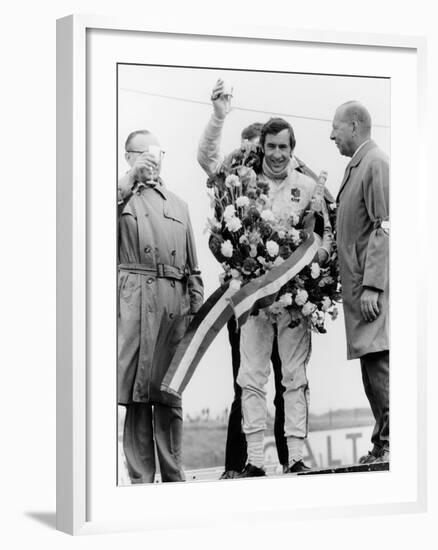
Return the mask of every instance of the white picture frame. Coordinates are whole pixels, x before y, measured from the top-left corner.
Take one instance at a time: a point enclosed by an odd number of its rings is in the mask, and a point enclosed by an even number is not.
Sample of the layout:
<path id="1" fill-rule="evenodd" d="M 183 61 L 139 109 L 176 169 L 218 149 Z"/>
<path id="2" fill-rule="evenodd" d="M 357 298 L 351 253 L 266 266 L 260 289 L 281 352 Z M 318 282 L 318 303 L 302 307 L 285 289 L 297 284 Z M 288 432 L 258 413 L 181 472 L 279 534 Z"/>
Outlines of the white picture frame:
<path id="1" fill-rule="evenodd" d="M 268 44 L 272 48 L 291 43 L 329 47 L 335 45 L 345 49 L 368 48 L 370 52 L 391 51 L 415 57 L 415 71 L 414 94 L 418 101 L 416 110 L 410 114 L 416 129 L 412 167 L 417 182 L 416 189 L 422 190 L 426 184 L 424 135 L 425 113 L 425 41 L 417 37 L 339 33 L 323 31 L 304 31 L 281 28 L 234 27 L 228 30 L 193 26 L 182 29 L 170 25 L 156 28 L 138 21 L 89 16 L 70 16 L 57 21 L 57 365 L 57 529 L 71 534 L 150 529 L 171 525 L 180 527 L 186 525 L 204 526 L 216 523 L 221 514 L 229 519 L 233 511 L 214 509 L 212 519 L 194 504 L 198 498 L 215 500 L 245 498 L 254 503 L 260 491 L 266 492 L 268 505 L 253 507 L 241 515 L 239 522 L 278 517 L 310 518 L 403 512 L 419 512 L 426 508 L 426 341 L 426 327 L 420 317 L 417 321 L 415 342 L 411 351 L 416 367 L 413 384 L 416 400 L 414 419 L 417 446 L 414 475 L 406 483 L 410 494 L 402 499 L 384 498 L 379 502 L 357 500 L 352 504 L 329 506 L 320 498 L 315 498 L 315 506 L 301 506 L 279 499 L 278 507 L 272 507 L 272 496 L 279 487 L 279 480 L 269 481 L 262 489 L 255 483 L 242 481 L 232 484 L 193 484 L 189 487 L 149 487 L 157 501 L 152 514 L 130 518 L 103 512 L 95 519 L 89 515 L 91 497 L 89 411 L 93 394 L 90 389 L 91 349 L 89 318 L 90 312 L 88 243 L 90 218 L 97 215 L 89 199 L 87 160 L 89 149 L 87 119 L 87 92 L 90 76 L 87 65 L 90 43 L 88 39 L 90 30 L 119 36 L 134 33 L 164 36 L 183 43 L 191 37 L 257 43 L 261 49 Z M 419 269 L 415 272 L 417 284 L 411 308 L 414 313 L 426 298 L 425 276 Z M 162 500 L 171 497 L 179 502 L 182 490 L 193 505 L 193 512 L 179 513 L 176 505 L 162 506 L 158 492 L 162 492 Z M 412 207 L 413 237 L 425 231 L 425 224 L 416 208 Z M 297 483 L 302 487 L 304 481 L 318 494 L 318 488 L 324 481 L 300 479 Z M 420 244 L 415 251 L 416 258 L 425 258 L 425 245 Z M 397 475 L 397 454 L 393 454 L 394 467 L 388 475 Z M 397 265 L 399 259 L 396 245 L 391 266 Z M 131 500 L 124 489 L 123 502 Z M 397 158 L 393 168 L 398 173 Z M 395 395 L 404 393 L 396 387 Z M 397 219 L 394 231 L 397 236 Z M 100 489 L 93 487 L 94 494 Z"/>

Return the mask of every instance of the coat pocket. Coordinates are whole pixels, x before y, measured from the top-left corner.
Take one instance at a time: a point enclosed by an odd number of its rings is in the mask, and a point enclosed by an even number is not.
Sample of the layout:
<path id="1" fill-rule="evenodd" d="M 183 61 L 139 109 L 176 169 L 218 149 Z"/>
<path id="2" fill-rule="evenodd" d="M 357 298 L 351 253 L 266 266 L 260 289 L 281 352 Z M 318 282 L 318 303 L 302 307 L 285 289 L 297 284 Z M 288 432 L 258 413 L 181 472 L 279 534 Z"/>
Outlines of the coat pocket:
<path id="1" fill-rule="evenodd" d="M 163 214 L 165 218 L 172 220 L 184 225 L 184 217 L 182 214 L 174 205 L 165 203 L 163 209 Z"/>
<path id="2" fill-rule="evenodd" d="M 351 278 L 353 283 L 357 283 L 362 281 L 363 277 L 362 269 L 361 269 L 356 248 L 356 243 L 352 242 L 346 249 L 346 259 Z"/>

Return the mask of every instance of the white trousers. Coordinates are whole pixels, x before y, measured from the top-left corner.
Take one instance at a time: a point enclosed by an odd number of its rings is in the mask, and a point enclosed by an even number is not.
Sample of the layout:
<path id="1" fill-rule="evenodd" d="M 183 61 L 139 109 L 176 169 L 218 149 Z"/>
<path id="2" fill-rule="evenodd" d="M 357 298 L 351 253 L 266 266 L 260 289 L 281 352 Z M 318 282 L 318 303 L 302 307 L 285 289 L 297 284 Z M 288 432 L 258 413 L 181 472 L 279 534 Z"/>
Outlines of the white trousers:
<path id="1" fill-rule="evenodd" d="M 266 429 L 267 410 L 266 393 L 265 387 L 268 381 L 270 370 L 270 360 L 274 337 L 274 325 L 262 316 L 250 316 L 248 320 L 241 328 L 240 348 L 241 354 L 241 363 L 237 380 L 242 389 L 243 432 L 249 434 Z M 285 416 L 285 436 L 307 437 L 308 427 L 309 389 L 306 373 L 306 367 L 310 357 L 311 349 L 311 332 L 302 322 L 297 328 L 289 328 L 290 316 L 284 313 L 277 322 L 279 355 L 282 363 L 282 383 L 285 388 L 284 396 Z"/>

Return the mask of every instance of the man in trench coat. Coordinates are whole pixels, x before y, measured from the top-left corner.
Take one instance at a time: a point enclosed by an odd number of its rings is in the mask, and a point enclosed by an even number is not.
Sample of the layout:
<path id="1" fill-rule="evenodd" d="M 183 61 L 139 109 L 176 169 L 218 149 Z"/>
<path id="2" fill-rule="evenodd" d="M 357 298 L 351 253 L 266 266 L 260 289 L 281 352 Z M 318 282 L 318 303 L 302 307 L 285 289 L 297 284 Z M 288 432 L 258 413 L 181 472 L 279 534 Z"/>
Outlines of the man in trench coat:
<path id="1" fill-rule="evenodd" d="M 363 385 L 376 421 L 372 436 L 372 450 L 360 460 L 365 463 L 389 461 L 389 160 L 371 139 L 371 118 L 367 110 L 359 102 L 351 101 L 340 106 L 335 112 L 330 139 L 334 140 L 341 154 L 350 157 L 337 198 L 338 207 L 336 231 L 347 342 L 347 359 L 360 358 Z"/>
<path id="2" fill-rule="evenodd" d="M 160 147 L 156 138 L 150 131 L 140 130 L 129 134 L 125 146 L 125 158 L 131 169 L 118 182 L 119 205 L 118 246 L 119 257 L 118 362 L 118 403 L 126 407 L 123 442 L 129 476 L 132 483 L 152 483 L 155 476 L 155 446 L 159 462 L 162 481 L 184 481 L 184 476 L 181 465 L 182 415 L 181 401 L 179 397 L 161 392 L 160 386 L 174 352 L 185 332 L 191 315 L 197 312 L 203 302 L 203 286 L 198 267 L 194 240 L 187 205 L 177 196 L 165 188 L 159 176 L 162 155 L 153 156 L 152 149 Z"/>

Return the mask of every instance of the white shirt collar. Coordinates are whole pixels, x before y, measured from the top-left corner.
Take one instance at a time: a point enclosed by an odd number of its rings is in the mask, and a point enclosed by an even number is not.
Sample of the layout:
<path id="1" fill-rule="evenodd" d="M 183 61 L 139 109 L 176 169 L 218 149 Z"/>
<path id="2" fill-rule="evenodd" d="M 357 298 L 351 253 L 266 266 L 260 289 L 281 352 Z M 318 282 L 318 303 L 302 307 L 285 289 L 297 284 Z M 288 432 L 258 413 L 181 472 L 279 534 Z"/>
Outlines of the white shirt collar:
<path id="1" fill-rule="evenodd" d="M 298 162 L 294 156 L 292 156 L 289 162 L 288 167 L 288 175 L 292 174 L 299 166 L 299 164 Z"/>
<path id="2" fill-rule="evenodd" d="M 293 156 L 292 155 L 289 166 L 292 170 L 296 169 L 299 165 L 299 164 L 295 157 Z"/>
<path id="3" fill-rule="evenodd" d="M 372 140 L 370 139 L 368 139 L 362 143 L 356 150 L 353 155 L 352 158 L 354 158 L 354 157 L 360 150 L 361 149 L 369 142 Z"/>

